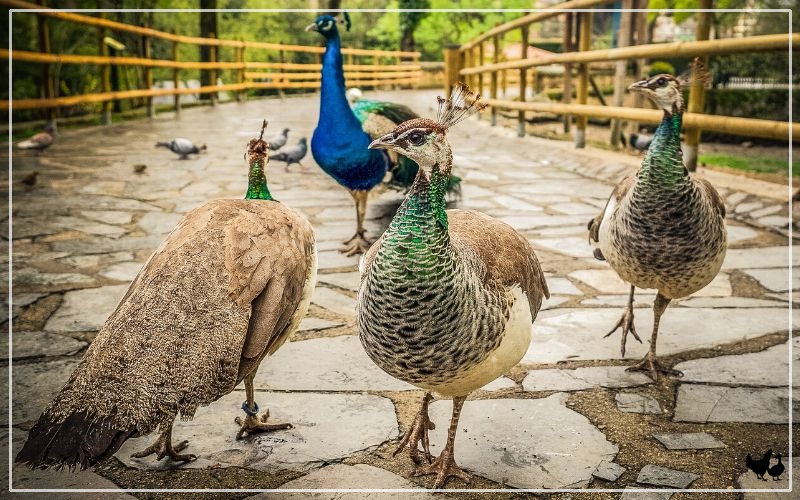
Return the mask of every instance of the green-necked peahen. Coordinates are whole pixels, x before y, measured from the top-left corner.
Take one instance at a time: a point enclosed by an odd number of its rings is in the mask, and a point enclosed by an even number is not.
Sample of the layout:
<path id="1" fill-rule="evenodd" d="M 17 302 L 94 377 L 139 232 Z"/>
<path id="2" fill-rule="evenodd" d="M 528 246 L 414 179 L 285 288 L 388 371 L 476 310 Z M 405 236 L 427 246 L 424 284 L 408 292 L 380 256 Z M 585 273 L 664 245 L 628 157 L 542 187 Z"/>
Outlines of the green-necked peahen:
<path id="1" fill-rule="evenodd" d="M 643 360 L 629 369 L 649 371 L 655 380 L 659 372 L 679 376 L 677 371 L 662 366 L 656 359 L 656 343 L 660 319 L 671 300 L 687 296 L 705 287 L 719 272 L 726 253 L 725 207 L 721 197 L 709 182 L 691 175 L 683 165 L 680 138 L 682 116 L 685 110 L 680 88 L 687 81 L 664 73 L 632 84 L 629 90 L 644 93 L 663 111 L 663 118 L 638 172 L 622 180 L 614 189 L 603 212 L 589 223 L 589 238 L 595 249 L 596 258 L 607 261 L 622 279 L 631 284 L 628 304 L 620 320 L 606 336 L 622 328 L 621 351 L 624 357 L 626 339 L 629 332 L 639 341 L 633 322 L 633 300 L 635 287 L 658 290 L 654 305 L 654 322 L 649 351 Z M 706 78 L 707 74 L 697 59 L 694 64 L 692 78 Z"/>
<path id="2" fill-rule="evenodd" d="M 266 423 L 267 411 L 259 416 L 252 381 L 262 360 L 276 351 L 296 329 L 306 312 L 316 280 L 316 254 L 313 229 L 306 219 L 271 197 L 264 174 L 268 150 L 265 140 L 253 138 L 248 145 L 249 184 L 245 200 L 225 199 L 213 200 L 187 213 L 147 261 L 65 385 L 33 426 L 16 460 L 37 467 L 87 467 L 113 455 L 128 438 L 144 436 L 158 429 L 160 434 L 154 444 L 133 456 L 142 457 L 152 454 L 178 461 L 191 461 L 195 456 L 179 453 L 188 443 L 172 444 L 172 425 L 177 415 L 189 420 L 199 408 L 231 392 L 240 381 L 245 381 L 246 399 L 242 406 L 246 415 L 237 434 L 284 429 L 290 425 Z"/>
<path id="3" fill-rule="evenodd" d="M 387 102 L 366 101 L 351 109 L 346 97 L 340 35 L 337 28 L 338 19 L 328 15 L 318 17 L 306 30 L 319 32 L 326 40 L 326 50 L 323 58 L 320 109 L 319 121 L 311 139 L 311 149 L 313 157 L 323 170 L 349 191 L 355 202 L 357 223 L 356 231 L 352 238 L 346 241 L 341 251 L 351 255 L 365 252 L 371 244 L 365 237 L 364 221 L 369 191 L 383 181 L 386 173 L 391 170 L 393 174 L 391 183 L 405 187 L 409 186 L 415 177 L 418 167 L 413 161 L 405 159 L 398 161 L 396 155 L 381 151 L 367 149 L 370 142 L 388 132 L 401 122 L 418 116 L 406 106 Z M 345 13 L 344 21 L 349 29 L 350 19 Z M 454 186 L 457 182 L 456 178 L 448 182 Z"/>

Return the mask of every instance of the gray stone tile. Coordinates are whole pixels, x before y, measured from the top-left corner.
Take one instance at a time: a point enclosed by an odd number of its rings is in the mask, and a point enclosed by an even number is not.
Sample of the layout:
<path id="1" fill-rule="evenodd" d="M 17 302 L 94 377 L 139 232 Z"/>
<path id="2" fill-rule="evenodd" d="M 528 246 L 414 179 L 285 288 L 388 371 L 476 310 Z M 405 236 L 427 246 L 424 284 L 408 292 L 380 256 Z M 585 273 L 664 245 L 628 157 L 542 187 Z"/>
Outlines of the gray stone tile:
<path id="1" fill-rule="evenodd" d="M 275 354 L 263 360 L 255 380 L 255 387 L 260 390 L 313 391 L 394 391 L 417 390 L 415 387 L 392 377 L 376 366 L 366 354 L 357 336 L 351 335 L 320 338 L 285 343 Z M 298 363 L 299 359 L 314 360 L 310 363 Z"/>
<path id="2" fill-rule="evenodd" d="M 758 268 L 781 268 L 788 269 L 789 261 L 789 246 L 776 246 L 774 247 L 765 247 L 738 249 L 728 249 L 723 265 L 723 269 Z M 800 265 L 800 256 L 793 254 L 793 265 Z"/>
<path id="3" fill-rule="evenodd" d="M 116 211 L 83 210 L 80 214 L 89 219 L 108 224 L 122 225 L 129 224 L 132 220 L 132 215 L 130 212 Z"/>
<path id="4" fill-rule="evenodd" d="M 568 237 L 566 238 L 538 238 L 531 241 L 535 250 L 544 250 L 559 253 L 573 257 L 586 258 L 591 258 L 593 255 L 593 250 L 589 245 L 585 237 Z"/>
<path id="5" fill-rule="evenodd" d="M 751 212 L 750 216 L 757 219 L 763 217 L 774 214 L 781 211 L 786 205 L 770 205 L 765 207 Z"/>
<path id="6" fill-rule="evenodd" d="M 128 289 L 128 285 L 115 285 L 67 292 L 64 297 L 61 307 L 48 319 L 44 329 L 51 332 L 63 332 L 96 331 L 100 329 L 107 318 L 113 311 Z"/>
<path id="7" fill-rule="evenodd" d="M 649 464 L 643 467 L 637 477 L 637 483 L 658 486 L 664 486 L 679 489 L 687 488 L 690 484 L 701 476 L 688 472 L 671 469 L 655 465 Z"/>
<path id="8" fill-rule="evenodd" d="M 335 269 L 342 268 L 352 268 L 353 270 L 357 269 L 358 261 L 358 256 L 348 257 L 337 250 L 327 250 L 318 252 L 318 266 L 319 270 Z"/>
<path id="9" fill-rule="evenodd" d="M 244 415 L 240 408 L 245 396 L 243 391 L 235 391 L 208 406 L 199 409 L 192 421 L 176 421 L 173 431 L 173 440 L 190 440 L 186 452 L 198 455 L 198 460 L 185 464 L 178 464 L 164 460 L 157 462 L 153 456 L 138 459 L 129 457 L 132 453 L 148 446 L 156 439 L 154 435 L 128 440 L 115 456 L 128 466 L 140 469 L 160 469 L 226 467 L 245 467 L 256 470 L 273 471 L 284 469 L 303 471 L 315 468 L 370 448 L 397 437 L 398 432 L 394 406 L 389 399 L 377 396 L 352 394 L 278 393 L 256 392 L 256 400 L 262 409 L 270 408 L 270 421 L 293 423 L 292 429 L 250 436 L 238 441 L 234 438 L 238 428 L 233 418 Z M 342 432 L 343 429 L 358 429 L 358 432 Z"/>
<path id="10" fill-rule="evenodd" d="M 627 413 L 648 414 L 657 415 L 662 413 L 661 407 L 657 400 L 649 396 L 640 394 L 630 393 L 619 393 L 614 397 L 619 411 Z"/>
<path id="11" fill-rule="evenodd" d="M 783 216 L 773 215 L 770 216 L 758 218 L 758 223 L 766 226 L 770 226 L 780 228 L 786 228 L 790 225 L 791 221 L 790 217 Z"/>
<path id="12" fill-rule="evenodd" d="M 710 449 L 725 448 L 726 444 L 706 432 L 698 432 L 696 433 L 679 433 L 653 434 L 653 437 L 670 450 L 703 449 Z"/>
<path id="13" fill-rule="evenodd" d="M 604 340 L 603 335 L 619 320 L 622 308 L 562 308 L 539 313 L 533 328 L 533 339 L 530 347 L 522 361 L 528 363 L 554 363 L 565 359 L 576 360 L 580 359 L 595 360 L 620 358 L 618 333 Z M 663 355 L 736 342 L 770 333 L 785 331 L 788 327 L 786 314 L 776 314 L 776 308 L 716 309 L 680 308 L 668 308 L 661 321 L 658 343 L 658 354 Z M 635 309 L 635 323 L 639 332 L 647 339 L 652 328 L 653 317 L 651 308 Z M 641 358 L 649 347 L 646 342 L 641 344 L 632 339 L 628 341 L 626 355 L 627 360 Z"/>
<path id="14" fill-rule="evenodd" d="M 727 229 L 728 244 L 737 243 L 750 239 L 754 238 L 758 236 L 758 232 L 748 227 L 744 226 L 734 225 L 728 224 Z"/>
<path id="15" fill-rule="evenodd" d="M 352 272 L 342 273 L 319 274 L 317 278 L 319 282 L 354 291 L 358 291 L 360 284 L 360 274 L 357 270 Z"/>
<path id="16" fill-rule="evenodd" d="M 674 420 L 678 422 L 745 422 L 780 424 L 789 422 L 789 407 L 788 388 L 758 388 L 684 384 L 679 387 L 674 415 Z M 793 403 L 794 413 L 800 409 L 796 395 Z"/>
<path id="17" fill-rule="evenodd" d="M 630 289 L 630 285 L 622 280 L 613 269 L 590 269 L 571 272 L 569 277 L 579 280 L 605 294 L 627 294 Z M 707 285 L 702 289 L 691 296 L 730 296 L 732 292 L 730 281 L 727 273 L 720 273 Z"/>
<path id="18" fill-rule="evenodd" d="M 129 282 L 135 278 L 143 266 L 143 263 L 135 262 L 123 262 L 121 263 L 114 264 L 100 271 L 99 274 L 104 277 L 115 280 Z"/>
<path id="19" fill-rule="evenodd" d="M 594 477 L 611 482 L 616 481 L 627 469 L 619 464 L 609 461 L 603 460 L 598 466 L 592 474 Z"/>
<path id="20" fill-rule="evenodd" d="M 598 211 L 597 207 L 583 203 L 570 202 L 568 203 L 558 203 L 549 205 L 549 208 L 568 215 L 587 215 L 592 216 L 597 215 Z"/>
<path id="21" fill-rule="evenodd" d="M 635 488 L 625 488 L 619 500 L 668 500 L 673 495 L 672 492 L 664 492 L 656 490 L 646 491 L 629 491 Z"/>
<path id="22" fill-rule="evenodd" d="M 574 369 L 547 369 L 531 370 L 523 381 L 523 389 L 527 391 L 576 391 L 590 389 L 597 386 L 611 388 L 631 387 L 644 385 L 652 383 L 651 379 L 641 372 L 628 372 L 624 366 L 614 366 L 612 367 L 586 367 Z"/>
<path id="23" fill-rule="evenodd" d="M 67 359 L 63 360 L 47 361 L 26 364 L 14 363 L 11 383 L 13 391 L 12 411 L 14 425 L 20 425 L 24 423 L 32 424 L 38 418 L 45 407 L 66 382 L 78 363 L 76 359 Z"/>
<path id="24" fill-rule="evenodd" d="M 789 272 L 788 268 L 778 268 L 774 269 L 745 269 L 742 271 L 755 279 L 765 288 L 774 292 L 785 292 L 789 290 Z M 795 272 L 792 277 L 791 289 L 795 290 L 800 288 L 800 279 Z"/>
<path id="25" fill-rule="evenodd" d="M 738 214 L 741 214 L 753 211 L 754 210 L 759 209 L 763 207 L 763 203 L 755 201 L 753 202 L 741 203 L 736 206 L 734 212 Z"/>
<path id="26" fill-rule="evenodd" d="M 76 353 L 88 345 L 86 342 L 81 341 L 62 335 L 39 331 L 15 331 L 13 334 L 13 355 L 14 359 L 49 356 L 60 356 L 71 355 Z M 0 359 L 8 359 L 8 336 L 4 334 L 0 340 Z"/>
<path id="27" fill-rule="evenodd" d="M 348 319 L 354 319 L 355 313 L 355 299 L 341 293 L 328 288 L 318 286 L 315 290 L 312 296 L 312 303 L 324 308 Z"/>
<path id="28" fill-rule="evenodd" d="M 165 235 L 172 231 L 176 226 L 182 215 L 177 213 L 155 212 L 149 212 L 145 214 L 138 220 L 137 225 L 150 234 L 157 235 Z"/>
<path id="29" fill-rule="evenodd" d="M 547 398 L 518 400 L 504 399 L 467 401 L 462 410 L 455 447 L 455 459 L 460 466 L 486 478 L 518 488 L 545 488 L 580 487 L 588 484 L 592 473 L 603 460 L 612 460 L 619 449 L 614 445 L 583 416 L 564 406 L 565 394 L 554 394 Z M 438 454 L 444 445 L 452 407 L 450 401 L 435 401 L 430 408 L 430 417 L 437 427 L 430 433 L 431 451 Z"/>
<path id="30" fill-rule="evenodd" d="M 68 288 L 74 288 L 80 286 L 90 286 L 96 282 L 94 278 L 88 275 L 80 273 L 60 273 L 42 272 L 32 268 L 24 268 L 14 267 L 13 272 L 13 282 L 15 289 L 25 288 L 29 287 L 33 289 L 42 290 L 62 290 Z M 8 282 L 7 268 L 3 273 L 3 281 Z"/>
<path id="31" fill-rule="evenodd" d="M 691 307 L 722 308 L 742 308 L 765 307 L 774 307 L 786 309 L 788 306 L 787 301 L 759 299 L 733 296 L 731 297 L 691 297 L 687 299 L 683 299 L 675 302 L 678 306 Z"/>
<path id="32" fill-rule="evenodd" d="M 548 288 L 551 294 L 568 295 L 583 295 L 583 292 L 579 289 L 566 278 L 547 276 L 546 279 Z"/>
<path id="33" fill-rule="evenodd" d="M 789 385 L 789 346 L 788 342 L 754 353 L 703 358 L 687 361 L 676 365 L 675 369 L 683 372 L 682 382 L 740 385 L 747 386 L 760 386 L 783 387 Z M 793 339 L 793 358 L 795 362 L 800 361 L 800 337 Z"/>
<path id="34" fill-rule="evenodd" d="M 301 322 L 299 326 L 298 331 L 313 331 L 322 330 L 339 326 L 340 326 L 344 323 L 331 321 L 315 317 L 307 316 Z"/>
<path id="35" fill-rule="evenodd" d="M 508 377 L 500 377 L 480 388 L 480 390 L 489 391 L 496 391 L 506 389 L 511 389 L 516 388 L 516 383 Z"/>

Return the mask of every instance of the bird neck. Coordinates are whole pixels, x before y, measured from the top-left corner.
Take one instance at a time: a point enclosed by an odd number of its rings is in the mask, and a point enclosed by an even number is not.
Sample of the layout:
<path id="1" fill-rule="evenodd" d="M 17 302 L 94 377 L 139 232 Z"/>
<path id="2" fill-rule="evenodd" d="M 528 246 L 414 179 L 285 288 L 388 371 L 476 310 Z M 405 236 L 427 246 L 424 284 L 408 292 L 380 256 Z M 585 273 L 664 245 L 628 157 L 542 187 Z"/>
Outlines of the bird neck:
<path id="1" fill-rule="evenodd" d="M 254 159 L 251 161 L 248 179 L 248 187 L 245 199 L 274 200 L 268 188 L 266 179 L 263 167 L 265 159 L 261 158 L 259 159 Z"/>
<path id="2" fill-rule="evenodd" d="M 647 152 L 638 175 L 640 181 L 643 185 L 654 184 L 670 186 L 679 185 L 689 177 L 683 163 L 680 139 L 680 133 L 682 122 L 682 111 L 677 111 L 670 113 L 665 111 L 663 118 L 654 135 L 653 140 Z"/>
<path id="3" fill-rule="evenodd" d="M 362 131 L 361 125 L 350 107 L 345 94 L 345 82 L 341 49 L 341 40 L 338 33 L 326 39 L 326 50 L 323 58 L 322 69 L 321 98 L 322 103 L 318 126 L 347 130 L 352 129 Z"/>
<path id="4" fill-rule="evenodd" d="M 410 240 L 417 252 L 432 251 L 436 248 L 442 248 L 449 245 L 448 222 L 446 211 L 445 195 L 448 177 L 435 167 L 429 176 L 420 169 L 407 197 L 401 205 L 386 232 L 385 244 L 391 245 L 402 242 L 406 246 Z"/>

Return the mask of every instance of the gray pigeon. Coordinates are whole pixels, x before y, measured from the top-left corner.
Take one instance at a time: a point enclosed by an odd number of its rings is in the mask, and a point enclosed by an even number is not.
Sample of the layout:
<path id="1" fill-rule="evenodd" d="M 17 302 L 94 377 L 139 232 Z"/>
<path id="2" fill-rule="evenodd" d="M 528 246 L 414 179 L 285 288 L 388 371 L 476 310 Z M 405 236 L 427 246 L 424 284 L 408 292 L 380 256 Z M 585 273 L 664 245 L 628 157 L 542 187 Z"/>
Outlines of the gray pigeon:
<path id="1" fill-rule="evenodd" d="M 285 145 L 287 141 L 288 137 L 288 132 L 291 130 L 285 127 L 282 132 L 268 139 L 268 143 L 270 151 L 275 151 L 279 149 Z"/>
<path id="2" fill-rule="evenodd" d="M 180 159 L 188 159 L 188 154 L 197 154 L 207 149 L 205 144 L 197 148 L 189 139 L 183 138 L 176 138 L 168 142 L 157 142 L 155 147 L 162 147 L 166 148 L 180 156 Z"/>
<path id="3" fill-rule="evenodd" d="M 296 163 L 302 166 L 300 162 L 305 156 L 308 150 L 307 143 L 307 139 L 303 136 L 296 145 L 285 149 L 275 154 L 269 156 L 269 160 L 274 160 L 281 161 L 286 163 L 286 171 L 288 171 L 291 164 Z"/>
<path id="4" fill-rule="evenodd" d="M 632 133 L 629 138 L 631 147 L 640 151 L 646 151 L 649 147 L 653 139 L 653 136 L 646 135 L 641 133 L 637 134 Z"/>
<path id="5" fill-rule="evenodd" d="M 27 149 L 36 150 L 37 152 L 41 152 L 51 146 L 54 141 L 55 128 L 51 124 L 45 125 L 45 127 L 43 132 L 38 133 L 26 140 L 19 142 L 16 147 L 19 149 Z"/>

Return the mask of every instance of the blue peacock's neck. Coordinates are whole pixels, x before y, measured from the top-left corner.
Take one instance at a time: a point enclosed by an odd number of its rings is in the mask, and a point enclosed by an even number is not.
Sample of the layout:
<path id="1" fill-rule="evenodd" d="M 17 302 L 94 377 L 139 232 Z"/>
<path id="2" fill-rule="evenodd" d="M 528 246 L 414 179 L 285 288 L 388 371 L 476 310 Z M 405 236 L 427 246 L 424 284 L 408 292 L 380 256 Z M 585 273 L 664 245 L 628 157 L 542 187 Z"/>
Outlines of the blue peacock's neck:
<path id="1" fill-rule="evenodd" d="M 345 82 L 341 49 L 341 40 L 338 34 L 327 39 L 326 48 L 323 60 L 322 69 L 321 98 L 322 103 L 318 126 L 327 127 L 333 127 L 340 130 L 363 132 L 360 123 L 352 111 L 346 98 Z"/>
<path id="2" fill-rule="evenodd" d="M 686 180 L 686 171 L 683 164 L 680 140 L 680 133 L 682 122 L 682 112 L 677 111 L 673 113 L 665 112 L 662 120 L 655 132 L 653 140 L 646 154 L 638 176 L 644 185 L 655 184 L 662 186 L 674 186 Z"/>

